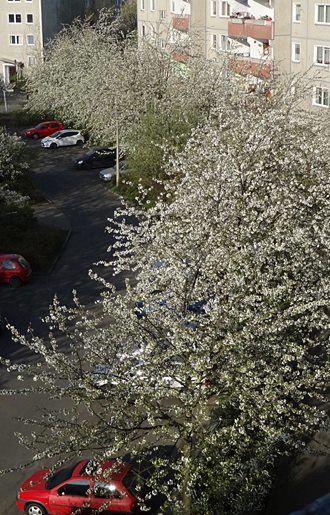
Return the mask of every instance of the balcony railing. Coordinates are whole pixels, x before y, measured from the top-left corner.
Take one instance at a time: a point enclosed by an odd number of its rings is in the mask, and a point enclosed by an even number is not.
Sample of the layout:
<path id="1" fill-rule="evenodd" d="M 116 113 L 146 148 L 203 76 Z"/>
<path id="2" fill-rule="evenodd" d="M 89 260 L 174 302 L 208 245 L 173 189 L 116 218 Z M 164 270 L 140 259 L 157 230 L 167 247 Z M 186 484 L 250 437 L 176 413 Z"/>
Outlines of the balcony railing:
<path id="1" fill-rule="evenodd" d="M 229 61 L 229 65 L 230 69 L 239 74 L 245 76 L 250 75 L 266 80 L 271 78 L 272 74 L 272 64 L 261 61 L 257 61 L 236 56 L 232 56 Z"/>
<path id="2" fill-rule="evenodd" d="M 190 16 L 186 15 L 182 15 L 178 16 L 173 16 L 172 19 L 172 25 L 173 29 L 184 32 L 188 32 L 190 27 Z"/>
<path id="3" fill-rule="evenodd" d="M 274 32 L 274 25 L 273 21 L 266 20 L 260 19 L 258 20 L 246 18 L 230 18 L 228 22 L 228 36 L 236 38 L 244 38 L 250 37 L 259 40 L 272 40 Z"/>

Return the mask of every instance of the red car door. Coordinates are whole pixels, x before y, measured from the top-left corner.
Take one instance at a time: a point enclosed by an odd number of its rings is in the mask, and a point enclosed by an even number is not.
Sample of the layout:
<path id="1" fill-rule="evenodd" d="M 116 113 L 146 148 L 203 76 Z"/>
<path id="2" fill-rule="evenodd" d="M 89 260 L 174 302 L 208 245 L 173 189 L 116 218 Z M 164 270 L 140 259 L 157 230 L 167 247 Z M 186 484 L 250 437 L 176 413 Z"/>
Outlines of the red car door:
<path id="1" fill-rule="evenodd" d="M 130 501 L 129 496 L 115 481 L 111 482 L 95 481 L 92 485 L 90 501 L 91 508 L 95 510 L 102 508 L 112 512 L 130 512 Z"/>
<path id="2" fill-rule="evenodd" d="M 50 515 L 70 515 L 77 508 L 83 509 L 89 505 L 89 498 L 90 480 L 78 479 L 76 480 L 69 480 L 57 487 L 51 490 L 49 497 L 49 506 L 48 510 Z M 87 511 L 82 511 L 82 513 L 87 513 Z"/>
<path id="3" fill-rule="evenodd" d="M 53 122 L 48 125 L 48 134 L 46 135 L 50 135 L 60 130 L 61 130 L 61 128 L 59 124 L 55 122 Z"/>
<path id="4" fill-rule="evenodd" d="M 8 258 L 1 261 L 0 262 L 0 282 L 8 283 L 10 279 L 15 273 L 15 271 L 17 276 L 19 272 L 17 263 L 14 261 Z"/>
<path id="5" fill-rule="evenodd" d="M 38 134 L 40 138 L 43 138 L 49 135 L 49 124 L 45 123 L 43 123 L 39 126 L 38 130 Z"/>

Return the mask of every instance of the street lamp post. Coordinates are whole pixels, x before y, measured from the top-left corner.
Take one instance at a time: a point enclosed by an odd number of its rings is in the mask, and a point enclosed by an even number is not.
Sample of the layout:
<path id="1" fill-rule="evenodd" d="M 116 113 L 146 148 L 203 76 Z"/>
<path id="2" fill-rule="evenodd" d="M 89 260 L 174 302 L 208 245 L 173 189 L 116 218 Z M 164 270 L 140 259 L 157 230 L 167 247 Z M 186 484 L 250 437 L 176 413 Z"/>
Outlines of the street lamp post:
<path id="1" fill-rule="evenodd" d="M 8 112 L 8 109 L 6 97 L 6 91 L 4 87 L 3 92 L 3 96 L 4 102 L 5 112 Z"/>
<path id="2" fill-rule="evenodd" d="M 116 187 L 119 187 L 119 124 L 118 115 L 116 118 Z"/>
<path id="3" fill-rule="evenodd" d="M 119 114 L 121 114 L 117 111 L 113 111 L 112 115 L 115 120 L 116 126 L 116 187 L 120 186 L 119 185 Z"/>

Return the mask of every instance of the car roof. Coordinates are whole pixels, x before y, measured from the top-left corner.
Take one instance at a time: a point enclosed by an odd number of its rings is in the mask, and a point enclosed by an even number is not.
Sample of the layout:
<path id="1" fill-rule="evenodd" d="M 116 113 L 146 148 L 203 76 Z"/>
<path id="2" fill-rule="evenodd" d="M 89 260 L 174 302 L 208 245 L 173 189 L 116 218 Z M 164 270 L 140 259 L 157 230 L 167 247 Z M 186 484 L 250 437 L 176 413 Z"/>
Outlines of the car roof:
<path id="1" fill-rule="evenodd" d="M 19 259 L 17 258 L 22 257 L 18 254 L 0 254 L 0 259 Z"/>
<path id="2" fill-rule="evenodd" d="M 79 462 L 73 471 L 71 479 L 89 479 L 96 476 L 98 479 L 102 479 L 102 472 L 113 467 L 116 463 L 115 460 L 110 460 L 102 462 L 98 468 L 99 474 L 87 474 L 85 471 L 86 466 L 92 461 L 87 459 Z M 121 463 L 116 466 L 116 470 L 112 472 L 110 477 L 104 477 L 105 480 L 110 481 L 120 481 L 126 476 L 128 471 L 132 468 L 132 465 L 125 463 Z"/>
<path id="3" fill-rule="evenodd" d="M 57 132 L 59 132 L 63 133 L 67 132 L 71 132 L 73 131 L 80 132 L 78 129 L 68 128 L 67 129 L 63 129 Z"/>
<path id="4" fill-rule="evenodd" d="M 112 146 L 114 147 L 94 147 L 89 150 L 93 151 L 111 151 L 116 150 L 116 147 Z"/>

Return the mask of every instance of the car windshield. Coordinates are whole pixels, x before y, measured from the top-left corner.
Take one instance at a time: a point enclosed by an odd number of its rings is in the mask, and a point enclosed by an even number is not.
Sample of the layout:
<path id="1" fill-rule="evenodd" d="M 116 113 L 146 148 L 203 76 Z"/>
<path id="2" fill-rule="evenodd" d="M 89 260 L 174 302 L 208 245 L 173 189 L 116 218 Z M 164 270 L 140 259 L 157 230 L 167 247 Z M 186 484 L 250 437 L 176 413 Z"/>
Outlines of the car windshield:
<path id="1" fill-rule="evenodd" d="M 65 468 L 59 470 L 52 475 L 46 482 L 45 487 L 46 489 L 50 490 L 54 488 L 63 482 L 71 478 L 73 472 L 77 465 L 77 463 L 75 463 L 75 464 Z"/>
<path id="2" fill-rule="evenodd" d="M 86 152 L 85 156 L 92 156 L 97 153 L 96 152 L 96 151 L 92 149 L 93 150 L 88 150 L 90 151 Z"/>
<path id="3" fill-rule="evenodd" d="M 37 129 L 44 128 L 47 126 L 43 123 L 40 123 L 34 127 Z"/>
<path id="4" fill-rule="evenodd" d="M 58 132 L 53 133 L 51 136 L 51 138 L 56 138 L 61 134 L 59 130 Z"/>

